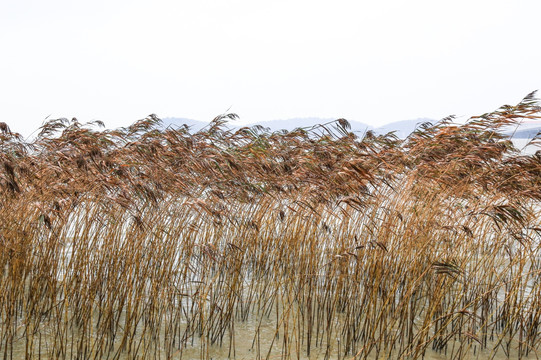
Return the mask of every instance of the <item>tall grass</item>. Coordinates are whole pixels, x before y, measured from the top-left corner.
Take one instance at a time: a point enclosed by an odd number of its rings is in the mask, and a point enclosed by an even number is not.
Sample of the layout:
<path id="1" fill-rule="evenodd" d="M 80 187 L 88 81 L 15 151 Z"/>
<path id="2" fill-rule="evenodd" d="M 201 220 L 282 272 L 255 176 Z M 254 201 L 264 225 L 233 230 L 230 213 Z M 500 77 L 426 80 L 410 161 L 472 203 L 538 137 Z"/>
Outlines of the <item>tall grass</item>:
<path id="1" fill-rule="evenodd" d="M 162 129 L 158 118 L 152 115 L 124 129 L 102 130 L 99 123 L 85 124 L 63 118 L 46 122 L 30 144 L 0 123 L 0 266 L 0 356 L 5 359 L 18 358 L 149 358 L 277 358 L 418 359 L 437 353 L 452 359 L 504 357 L 537 358 L 541 342 L 541 204 L 541 154 L 521 155 L 503 131 L 525 119 L 539 118 L 540 109 L 533 93 L 515 106 L 506 106 L 460 125 L 447 118 L 436 124 L 423 124 L 404 141 L 392 135 L 352 134 L 344 118 L 328 124 L 286 132 L 271 132 L 258 126 L 231 131 L 226 123 L 236 115 L 219 116 L 206 128 L 192 135 L 187 127 Z"/>

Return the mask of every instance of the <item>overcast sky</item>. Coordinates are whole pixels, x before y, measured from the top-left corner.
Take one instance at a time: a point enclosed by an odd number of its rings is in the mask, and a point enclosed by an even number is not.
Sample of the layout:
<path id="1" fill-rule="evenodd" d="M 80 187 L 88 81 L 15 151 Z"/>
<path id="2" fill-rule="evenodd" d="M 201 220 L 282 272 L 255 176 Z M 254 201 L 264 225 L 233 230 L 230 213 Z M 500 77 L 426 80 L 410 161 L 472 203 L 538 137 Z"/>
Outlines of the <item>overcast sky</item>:
<path id="1" fill-rule="evenodd" d="M 504 104 L 517 102 L 529 92 L 541 88 L 541 0 L 453 0 L 322 1 L 312 0 L 192 0 L 115 1 L 111 0 L 0 0 L 0 120 L 24 134 L 39 127 L 46 117 L 76 117 L 83 121 L 101 119 L 110 127 L 124 126 L 151 113 L 164 117 L 185 117 L 206 121 L 226 111 L 238 113 L 243 123 L 297 117 L 341 117 L 377 125 L 393 121 L 425 117 L 437 119 L 452 114 L 464 117 L 490 111 Z"/>

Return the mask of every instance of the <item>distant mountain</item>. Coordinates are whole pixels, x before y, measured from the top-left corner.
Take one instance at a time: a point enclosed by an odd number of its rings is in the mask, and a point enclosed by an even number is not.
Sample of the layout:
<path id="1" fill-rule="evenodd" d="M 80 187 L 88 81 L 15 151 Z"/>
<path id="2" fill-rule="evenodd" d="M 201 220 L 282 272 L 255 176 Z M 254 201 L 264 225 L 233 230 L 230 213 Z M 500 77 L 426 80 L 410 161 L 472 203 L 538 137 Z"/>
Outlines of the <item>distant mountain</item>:
<path id="1" fill-rule="evenodd" d="M 311 127 L 316 125 L 327 124 L 338 119 L 335 118 L 319 118 L 314 117 L 310 118 L 295 118 L 284 120 L 276 120 L 259 122 L 252 124 L 246 126 L 256 125 L 260 125 L 273 131 L 283 130 L 287 130 L 291 131 L 297 128 L 304 128 Z M 349 131 L 362 134 L 368 130 L 372 129 L 372 127 L 366 124 L 356 121 L 352 121 L 348 120 L 352 128 Z"/>
<path id="2" fill-rule="evenodd" d="M 386 124 L 378 127 L 374 127 L 358 121 L 352 120 L 348 120 L 351 126 L 351 131 L 361 136 L 367 131 L 371 130 L 378 134 L 385 134 L 394 131 L 399 138 L 405 138 L 409 135 L 420 125 L 427 122 L 436 123 L 436 120 L 427 118 L 417 118 L 417 119 L 397 121 Z M 319 124 L 325 124 L 337 120 L 333 118 L 305 117 L 307 118 L 295 118 L 280 120 L 263 121 L 249 124 L 237 124 L 229 123 L 228 126 L 233 129 L 247 126 L 260 125 L 273 131 L 286 130 L 290 131 L 296 128 L 304 128 L 313 126 Z M 529 120 L 516 127 L 510 127 L 504 132 L 516 139 L 530 139 L 537 135 L 541 130 L 541 121 L 535 120 Z M 163 123 L 163 127 L 178 127 L 185 124 L 188 125 L 192 133 L 197 132 L 210 123 L 187 118 L 166 117 L 162 119 Z"/>
<path id="3" fill-rule="evenodd" d="M 332 118 L 295 118 L 284 120 L 277 120 L 265 121 L 247 124 L 236 124 L 230 123 L 227 125 L 231 128 L 240 128 L 246 126 L 250 126 L 259 125 L 272 131 L 286 130 L 290 131 L 299 128 L 305 128 L 320 124 L 324 124 L 337 120 Z M 206 126 L 210 122 L 204 122 L 186 118 L 176 118 L 171 117 L 162 119 L 164 127 L 177 127 L 185 124 L 189 126 L 192 132 L 196 132 Z M 373 129 L 369 125 L 354 121 L 349 121 L 351 125 L 351 131 L 364 133 L 368 129 Z"/>
<path id="4" fill-rule="evenodd" d="M 426 118 L 418 118 L 418 119 L 393 122 L 376 128 L 367 124 L 353 120 L 348 120 L 351 126 L 350 130 L 360 136 L 369 130 L 373 130 L 376 134 L 383 134 L 394 131 L 397 136 L 401 138 L 407 137 L 416 127 L 422 123 L 433 120 Z M 305 128 L 320 124 L 325 124 L 337 120 L 334 118 L 326 118 L 308 117 L 306 118 L 294 118 L 283 120 L 278 120 L 264 121 L 243 125 L 229 125 L 233 128 L 238 128 L 246 126 L 260 125 L 273 131 L 286 130 L 290 131 L 299 128 Z M 185 124 L 189 126 L 191 131 L 195 132 L 201 129 L 209 123 L 186 118 L 163 118 L 164 128 L 169 126 L 176 127 Z"/>
<path id="5" fill-rule="evenodd" d="M 426 118 L 418 118 L 418 119 L 398 121 L 387 124 L 374 129 L 375 132 L 379 134 L 385 134 L 394 131 L 396 135 L 400 138 L 405 138 L 408 136 L 420 125 L 427 122 L 435 123 L 436 121 L 432 119 Z"/>
<path id="6" fill-rule="evenodd" d="M 204 122 L 187 118 L 183 118 L 167 117 L 169 118 L 164 118 L 162 119 L 163 125 L 163 127 L 167 128 L 168 127 L 172 127 L 174 128 L 179 127 L 183 125 L 188 125 L 192 133 L 198 131 L 208 124 L 208 122 Z"/>
<path id="7" fill-rule="evenodd" d="M 517 128 L 511 127 L 506 131 L 508 134 L 513 135 L 513 138 L 526 139 L 530 139 L 534 137 L 541 132 L 541 121 L 528 121 L 530 122 L 521 123 Z"/>
<path id="8" fill-rule="evenodd" d="M 436 122 L 432 119 L 424 118 L 420 118 L 416 119 L 393 122 L 379 127 L 374 127 L 358 121 L 352 120 L 348 120 L 351 126 L 351 131 L 360 135 L 369 130 L 373 131 L 377 134 L 385 134 L 394 131 L 399 138 L 405 138 L 414 131 L 416 127 L 425 122 Z M 295 119 L 269 121 L 254 123 L 269 128 L 274 131 L 282 129 L 291 130 L 300 127 L 307 127 L 319 124 L 324 124 L 337 119 L 330 118 L 293 118 Z"/>
<path id="9" fill-rule="evenodd" d="M 424 123 L 429 122 L 433 124 L 437 124 L 437 121 L 429 118 L 419 118 L 414 120 L 408 120 L 393 122 L 374 129 L 376 133 L 382 134 L 394 131 L 399 138 L 405 138 L 410 134 L 420 125 Z M 521 124 L 518 128 L 514 127 L 503 132 L 509 135 L 513 135 L 513 139 L 530 139 L 537 135 L 541 130 L 541 121 L 533 121 Z"/>
<path id="10" fill-rule="evenodd" d="M 514 138 L 526 139 L 530 139 L 534 137 L 538 134 L 541 133 L 541 127 L 537 127 L 539 128 L 532 128 L 528 129 L 518 130 L 514 133 Z"/>

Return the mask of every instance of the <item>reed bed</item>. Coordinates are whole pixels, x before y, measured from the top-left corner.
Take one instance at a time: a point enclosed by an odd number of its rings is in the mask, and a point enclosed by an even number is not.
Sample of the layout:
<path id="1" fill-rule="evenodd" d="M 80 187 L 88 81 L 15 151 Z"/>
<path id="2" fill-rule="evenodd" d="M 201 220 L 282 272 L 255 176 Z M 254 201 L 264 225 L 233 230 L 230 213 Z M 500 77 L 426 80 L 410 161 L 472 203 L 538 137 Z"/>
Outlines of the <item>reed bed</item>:
<path id="1" fill-rule="evenodd" d="M 45 122 L 36 138 L 29 143 L 0 123 L 0 266 L 0 356 L 4 359 L 32 358 L 55 359 L 162 359 L 185 358 L 310 359 L 537 358 L 541 344 L 541 153 L 522 155 L 503 132 L 526 119 L 539 118 L 541 110 L 533 93 L 515 106 L 505 106 L 460 125 L 447 118 L 435 124 L 423 124 L 404 141 L 392 135 L 352 134 L 345 119 L 314 127 L 273 133 L 258 126 L 232 130 L 226 126 L 235 114 L 220 115 L 201 131 L 192 134 L 187 127 L 163 129 L 154 115 L 119 130 L 103 130 L 100 123 L 81 124 L 76 120 L 58 119 Z"/>

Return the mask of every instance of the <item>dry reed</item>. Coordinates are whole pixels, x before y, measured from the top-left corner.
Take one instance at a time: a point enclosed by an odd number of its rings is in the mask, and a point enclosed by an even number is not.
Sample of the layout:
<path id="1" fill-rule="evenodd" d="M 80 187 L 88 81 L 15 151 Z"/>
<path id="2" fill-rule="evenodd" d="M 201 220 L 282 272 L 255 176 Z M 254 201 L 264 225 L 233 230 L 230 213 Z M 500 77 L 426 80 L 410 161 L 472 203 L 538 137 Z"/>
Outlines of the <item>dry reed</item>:
<path id="1" fill-rule="evenodd" d="M 99 123 L 86 124 L 62 119 L 48 121 L 30 144 L 0 123 L 0 266 L 0 357 L 5 358 L 149 358 L 278 358 L 418 359 L 435 352 L 451 359 L 505 357 L 536 358 L 541 344 L 541 212 L 541 154 L 521 155 L 503 131 L 526 119 L 539 118 L 540 109 L 533 93 L 515 106 L 506 106 L 460 125 L 447 118 L 436 124 L 423 124 L 405 140 L 369 132 L 358 138 L 343 118 L 328 124 L 286 132 L 271 132 L 258 126 L 233 131 L 226 126 L 233 114 L 216 117 L 205 129 L 192 134 L 187 127 L 163 129 L 154 114 L 122 130 L 102 130 Z M 239 338 L 239 329 L 250 324 L 251 338 Z"/>

